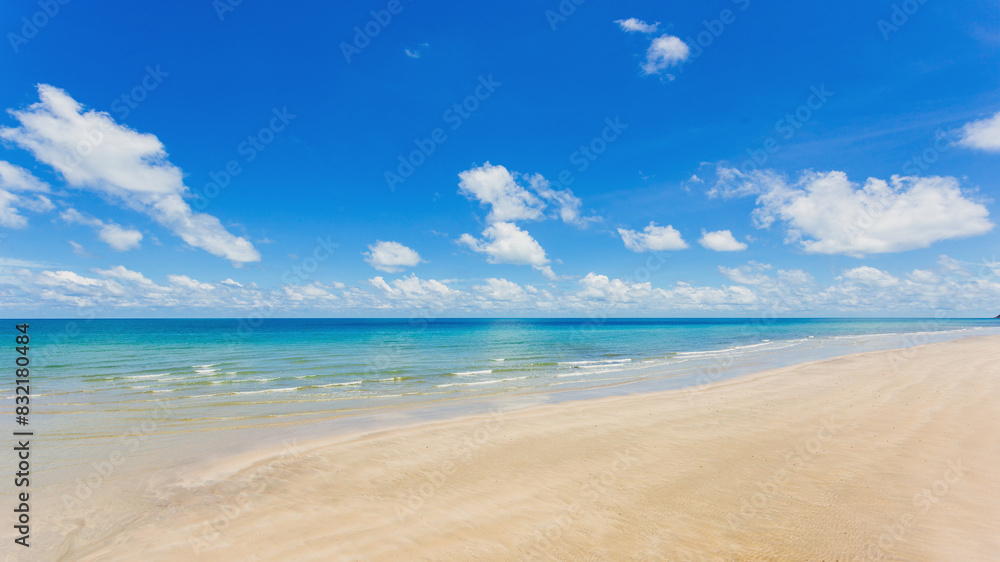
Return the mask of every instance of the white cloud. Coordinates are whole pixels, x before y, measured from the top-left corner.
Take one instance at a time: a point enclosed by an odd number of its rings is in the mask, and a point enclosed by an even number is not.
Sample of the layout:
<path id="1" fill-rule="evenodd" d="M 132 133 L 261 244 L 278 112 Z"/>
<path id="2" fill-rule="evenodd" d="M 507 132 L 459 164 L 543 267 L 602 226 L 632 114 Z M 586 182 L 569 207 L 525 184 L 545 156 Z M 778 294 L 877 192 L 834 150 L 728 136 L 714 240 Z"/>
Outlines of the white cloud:
<path id="1" fill-rule="evenodd" d="M 709 232 L 702 230 L 702 236 L 699 241 L 699 244 L 708 249 L 719 252 L 724 252 L 741 251 L 747 249 L 748 245 L 735 239 L 730 230 L 724 230 Z"/>
<path id="2" fill-rule="evenodd" d="M 682 309 L 707 310 L 727 310 L 759 304 L 760 299 L 752 290 L 741 286 L 729 286 L 715 287 L 695 286 L 685 282 L 677 282 L 675 286 L 665 292 L 665 297 L 671 307 Z"/>
<path id="3" fill-rule="evenodd" d="M 128 282 L 147 286 L 151 286 L 155 285 L 152 281 L 145 277 L 142 273 L 130 270 L 120 265 L 106 270 L 94 269 L 95 272 L 104 277 L 108 277 Z"/>
<path id="4" fill-rule="evenodd" d="M 518 284 L 505 279 L 488 278 L 485 285 L 478 285 L 473 287 L 473 290 L 481 294 L 491 300 L 500 301 L 522 301 L 528 298 L 528 292 Z"/>
<path id="5" fill-rule="evenodd" d="M 61 218 L 69 224 L 80 224 L 93 227 L 98 232 L 98 237 L 116 251 L 125 251 L 138 248 L 144 235 L 138 230 L 127 228 L 110 221 L 105 221 L 85 215 L 72 208 L 60 213 Z"/>
<path id="6" fill-rule="evenodd" d="M 962 127 L 958 144 L 965 147 L 994 152 L 1000 151 L 1000 111 L 991 117 L 968 123 Z"/>
<path id="7" fill-rule="evenodd" d="M 862 266 L 852 269 L 846 270 L 841 274 L 844 279 L 866 285 L 882 287 L 889 287 L 899 284 L 899 279 L 884 271 L 868 266 Z"/>
<path id="8" fill-rule="evenodd" d="M 404 51 L 407 56 L 415 59 L 420 57 L 420 55 L 419 51 L 406 48 L 404 48 Z"/>
<path id="9" fill-rule="evenodd" d="M 590 273 L 578 282 L 582 287 L 578 294 L 581 298 L 617 302 L 630 302 L 649 297 L 653 292 L 650 282 L 636 283 L 627 282 L 620 279 L 611 279 L 607 276 Z"/>
<path id="10" fill-rule="evenodd" d="M 540 220 L 544 218 L 544 212 L 549 201 L 558 208 L 558 216 L 565 222 L 583 225 L 595 218 L 580 218 L 582 202 L 569 190 L 553 190 L 549 183 L 541 174 L 527 175 L 512 173 L 501 165 L 493 165 L 488 162 L 482 166 L 473 168 L 460 173 L 459 192 L 471 200 L 478 200 L 481 204 L 490 206 L 490 212 L 487 217 L 487 222 L 504 222 L 522 220 Z M 527 186 L 517 183 L 519 177 L 527 181 Z"/>
<path id="11" fill-rule="evenodd" d="M 800 286 L 809 284 L 813 282 L 813 277 L 806 271 L 799 269 L 793 270 L 777 270 L 778 279 L 783 283 L 794 286 Z"/>
<path id="12" fill-rule="evenodd" d="M 10 191 L 28 191 L 48 193 L 50 190 L 49 185 L 37 178 L 25 169 L 5 161 L 0 161 L 0 188 Z"/>
<path id="13" fill-rule="evenodd" d="M 939 276 L 932 271 L 926 270 L 915 269 L 908 274 L 908 279 L 914 283 L 929 284 L 935 284 L 940 282 Z"/>
<path id="14" fill-rule="evenodd" d="M 491 208 L 487 221 L 494 222 L 520 220 L 537 220 L 543 217 L 542 211 L 545 206 L 543 201 L 525 188 L 517 184 L 514 177 L 505 167 L 487 162 L 483 166 L 464 171 L 459 174 L 460 180 L 459 187 L 461 193 L 470 199 L 475 199 Z"/>
<path id="15" fill-rule="evenodd" d="M 44 269 L 52 266 L 45 263 L 27 260 L 23 260 L 14 258 L 10 258 L 0 257 L 0 268 L 17 268 L 40 269 Z"/>
<path id="16" fill-rule="evenodd" d="M 824 174 L 806 174 L 796 186 L 778 185 L 758 198 L 759 208 L 754 212 L 755 223 L 764 228 L 779 220 L 786 224 L 790 240 L 800 242 L 804 250 L 811 253 L 861 255 L 873 253 L 888 253 L 928 247 L 938 241 L 984 234 L 993 228 L 986 207 L 963 196 L 957 179 L 940 177 L 918 178 L 893 176 L 889 182 L 871 178 L 860 188 L 849 181 L 844 172 L 831 172 Z"/>
<path id="17" fill-rule="evenodd" d="M 54 168 L 70 186 L 94 191 L 139 212 L 145 213 L 180 237 L 188 244 L 236 263 L 260 261 L 260 255 L 249 241 L 228 232 L 216 217 L 203 213 L 194 213 L 184 198 L 188 191 L 184 184 L 181 170 L 169 162 L 162 143 L 153 135 L 140 133 L 118 124 L 105 112 L 87 111 L 64 91 L 48 85 L 38 85 L 40 100 L 26 109 L 10 112 L 20 123 L 20 127 L 0 129 L 0 136 L 28 150 L 40 161 Z"/>
<path id="18" fill-rule="evenodd" d="M 767 283 L 773 279 L 764 273 L 771 269 L 771 265 L 750 261 L 748 264 L 734 268 L 729 268 L 722 266 L 719 267 L 720 272 L 729 279 L 737 283 L 748 285 L 757 285 Z"/>
<path id="19" fill-rule="evenodd" d="M 466 233 L 459 238 L 458 243 L 465 246 L 474 251 L 487 254 L 489 263 L 500 264 L 529 265 L 540 271 L 549 278 L 555 278 L 554 274 L 548 265 L 549 261 L 543 248 L 527 231 L 522 230 L 512 223 L 508 222 L 498 222 L 487 227 L 483 232 L 483 239 L 477 239 L 471 235 Z"/>
<path id="20" fill-rule="evenodd" d="M 557 206 L 559 218 L 564 222 L 583 227 L 592 222 L 602 220 L 597 216 L 581 217 L 580 213 L 583 202 L 568 189 L 560 191 L 552 189 L 549 181 L 539 174 L 528 177 L 531 188 L 543 199 Z"/>
<path id="21" fill-rule="evenodd" d="M 234 287 L 242 288 L 243 284 L 240 283 L 229 278 L 226 279 L 220 282 L 222 284 Z"/>
<path id="22" fill-rule="evenodd" d="M 888 181 L 871 177 L 861 186 L 850 181 L 844 172 L 806 173 L 793 185 L 772 170 L 755 171 L 748 174 L 723 166 L 719 168 L 720 180 L 708 195 L 726 197 L 756 194 L 758 207 L 752 215 L 757 228 L 768 228 L 776 222 L 784 223 L 787 230 L 786 242 L 799 244 L 807 253 L 842 254 L 858 257 L 868 254 L 897 252 L 927 247 L 939 241 L 985 234 L 993 228 L 986 206 L 966 197 L 955 177 L 912 177 L 894 176 Z"/>
<path id="23" fill-rule="evenodd" d="M 283 295 L 292 305 L 309 302 L 316 306 L 325 302 L 335 301 L 339 298 L 332 293 L 321 283 L 317 281 L 303 286 L 293 285 L 285 285 L 282 287 Z"/>
<path id="24" fill-rule="evenodd" d="M 168 279 L 172 284 L 186 289 L 198 291 L 210 291 L 214 289 L 214 286 L 208 283 L 203 283 L 184 275 L 167 275 Z"/>
<path id="25" fill-rule="evenodd" d="M 116 251 L 125 251 L 138 248 L 143 237 L 142 233 L 137 230 L 125 228 L 114 223 L 105 223 L 98 233 L 98 237 Z"/>
<path id="26" fill-rule="evenodd" d="M 785 179 L 777 173 L 771 170 L 754 170 L 749 173 L 745 173 L 735 168 L 719 163 L 715 168 L 716 182 L 707 192 L 708 198 L 732 198 L 759 195 L 773 188 L 773 186 L 785 183 Z"/>
<path id="27" fill-rule="evenodd" d="M 75 255 L 86 258 L 92 258 L 96 256 L 88 251 L 80 244 L 73 240 L 69 240 L 68 242 L 72 248 Z"/>
<path id="28" fill-rule="evenodd" d="M 670 251 L 688 248 L 688 244 L 683 239 L 679 231 L 669 225 L 665 227 L 657 226 L 653 221 L 640 232 L 619 227 L 618 232 L 627 248 L 633 252 L 656 251 Z"/>
<path id="29" fill-rule="evenodd" d="M 55 271 L 46 270 L 39 273 L 34 279 L 35 283 L 40 287 L 47 290 L 39 294 L 43 298 L 53 298 L 58 301 L 83 306 L 93 305 L 94 299 L 106 295 L 113 297 L 121 297 L 124 293 L 124 288 L 118 283 L 112 280 L 103 280 L 82 276 L 74 272 L 65 270 Z"/>
<path id="30" fill-rule="evenodd" d="M 623 31 L 630 32 L 652 33 L 658 30 L 659 22 L 649 24 L 642 20 L 633 17 L 623 20 L 615 20 Z"/>
<path id="31" fill-rule="evenodd" d="M 421 263 L 422 259 L 416 251 L 398 242 L 386 241 L 378 241 L 374 244 L 368 246 L 370 252 L 363 253 L 366 262 L 378 270 L 390 273 L 397 273 L 408 267 L 413 267 Z"/>
<path id="32" fill-rule="evenodd" d="M 81 306 L 104 311 L 137 311 L 141 316 L 151 310 L 170 315 L 186 309 L 204 315 L 244 316 L 250 311 L 315 313 L 328 315 L 369 310 L 419 311 L 436 310 L 466 314 L 498 310 L 573 315 L 603 311 L 610 315 L 656 314 L 669 315 L 684 311 L 763 314 L 793 312 L 813 315 L 893 313 L 926 314 L 927 310 L 946 309 L 976 315 L 995 307 L 1000 298 L 1000 265 L 993 260 L 981 263 L 961 262 L 943 256 L 935 266 L 895 274 L 868 266 L 848 269 L 823 287 L 802 270 L 774 270 L 770 265 L 753 262 L 719 270 L 737 284 L 708 286 L 680 281 L 660 288 L 650 282 L 591 273 L 575 283 L 541 289 L 493 277 L 461 291 L 461 281 L 422 280 L 413 275 L 390 281 L 377 276 L 361 286 L 347 287 L 339 283 L 286 284 L 264 291 L 255 284 L 203 283 L 185 275 L 166 275 L 169 282 L 160 285 L 138 272 L 119 266 L 93 270 L 93 276 L 0 258 L 0 293 L 7 311 L 70 311 Z"/>
<path id="33" fill-rule="evenodd" d="M 27 224 L 27 219 L 19 213 L 19 207 L 36 212 L 45 212 L 54 208 L 50 200 L 40 193 L 49 193 L 49 185 L 33 176 L 28 170 L 4 161 L 0 161 L 0 226 L 11 228 L 24 228 Z M 21 195 L 13 192 L 33 192 L 32 196 Z"/>
<path id="34" fill-rule="evenodd" d="M 658 74 L 664 70 L 687 59 L 690 51 L 688 45 L 677 37 L 665 34 L 653 40 L 646 53 L 646 59 L 642 66 L 643 70 L 647 75 Z"/>
<path id="35" fill-rule="evenodd" d="M 449 299 L 457 297 L 463 293 L 449 287 L 445 284 L 436 280 L 423 280 L 412 274 L 408 277 L 400 278 L 388 283 L 380 275 L 368 281 L 372 286 L 384 292 L 391 297 L 413 301 L 434 301 L 440 299 Z"/>

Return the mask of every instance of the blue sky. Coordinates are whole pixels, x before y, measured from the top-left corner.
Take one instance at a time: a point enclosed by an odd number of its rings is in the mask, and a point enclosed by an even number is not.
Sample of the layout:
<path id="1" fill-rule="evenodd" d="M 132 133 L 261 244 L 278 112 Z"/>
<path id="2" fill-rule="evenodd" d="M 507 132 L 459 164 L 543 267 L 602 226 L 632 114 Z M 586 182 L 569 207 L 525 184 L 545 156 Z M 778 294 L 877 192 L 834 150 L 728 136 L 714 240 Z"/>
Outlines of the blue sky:
<path id="1" fill-rule="evenodd" d="M 427 4 L 418 2 L 284 3 L 179 2 L 158 4 L 6 1 L 0 106 L 13 111 L 0 118 L 0 298 L 6 315 L 72 316 L 94 312 L 102 316 L 612 315 L 745 316 L 762 315 L 995 315 L 1000 302 L 996 222 L 1000 143 L 1000 8 L 989 2 L 844 2 L 821 6 L 741 0 L 666 5 L 659 2 L 599 3 L 591 1 Z"/>

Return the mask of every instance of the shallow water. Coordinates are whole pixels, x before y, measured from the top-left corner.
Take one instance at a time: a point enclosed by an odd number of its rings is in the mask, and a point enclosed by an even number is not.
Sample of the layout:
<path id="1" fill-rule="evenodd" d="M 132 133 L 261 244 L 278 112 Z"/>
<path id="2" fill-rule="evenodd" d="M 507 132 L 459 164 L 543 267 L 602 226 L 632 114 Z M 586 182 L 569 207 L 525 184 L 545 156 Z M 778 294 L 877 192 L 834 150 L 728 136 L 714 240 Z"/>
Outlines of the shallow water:
<path id="1" fill-rule="evenodd" d="M 700 385 L 744 373 L 854 352 L 902 347 L 1000 331 L 995 320 L 943 319 L 702 319 L 516 320 L 512 319 L 382 320 L 267 320 L 254 327 L 241 320 L 44 320 L 30 321 L 32 373 L 32 430 L 36 431 L 38 469 L 51 484 L 72 482 L 117 451 L 128 456 L 135 470 L 227 453 L 287 436 L 294 428 L 313 427 L 308 436 L 334 430 L 329 420 L 341 429 L 362 424 L 395 423 L 485 411 L 501 403 L 510 406 Z M 8 405 L 14 400 L 11 387 L 1 395 Z M 216 431 L 241 428 L 251 433 L 251 439 L 240 433 Z"/>

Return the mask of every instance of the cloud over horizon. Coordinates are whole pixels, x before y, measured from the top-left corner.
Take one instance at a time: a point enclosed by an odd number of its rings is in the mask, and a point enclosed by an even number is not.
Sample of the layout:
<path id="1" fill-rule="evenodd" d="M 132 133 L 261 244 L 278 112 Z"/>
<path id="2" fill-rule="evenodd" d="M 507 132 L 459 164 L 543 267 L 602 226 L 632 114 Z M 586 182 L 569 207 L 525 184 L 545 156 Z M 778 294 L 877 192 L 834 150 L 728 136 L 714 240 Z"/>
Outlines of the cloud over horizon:
<path id="1" fill-rule="evenodd" d="M 806 252 L 820 254 L 842 254 L 860 258 L 867 254 L 893 253 L 929 247 L 936 242 L 985 234 L 993 229 L 986 206 L 964 194 L 956 177 L 915 177 L 893 176 L 888 181 L 870 177 L 862 186 L 850 181 L 845 172 L 833 171 L 824 173 L 808 172 L 792 183 L 776 172 L 764 170 L 747 173 L 723 166 L 719 171 L 719 182 L 708 191 L 710 197 L 734 197 L 757 195 L 757 206 L 752 215 L 756 228 L 767 229 L 776 224 L 785 225 L 786 243 L 797 244 Z"/>

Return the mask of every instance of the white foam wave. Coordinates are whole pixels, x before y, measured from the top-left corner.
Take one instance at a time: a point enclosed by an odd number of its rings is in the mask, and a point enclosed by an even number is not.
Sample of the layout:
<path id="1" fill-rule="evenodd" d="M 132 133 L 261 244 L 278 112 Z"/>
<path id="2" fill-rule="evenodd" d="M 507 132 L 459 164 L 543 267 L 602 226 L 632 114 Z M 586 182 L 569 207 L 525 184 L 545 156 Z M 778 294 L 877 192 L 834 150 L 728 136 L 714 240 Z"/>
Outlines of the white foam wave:
<path id="1" fill-rule="evenodd" d="M 444 388 L 454 386 L 466 386 L 485 385 L 527 379 L 526 375 L 521 377 L 516 377 L 501 379 L 463 383 L 450 383 L 434 385 L 439 388 Z"/>

